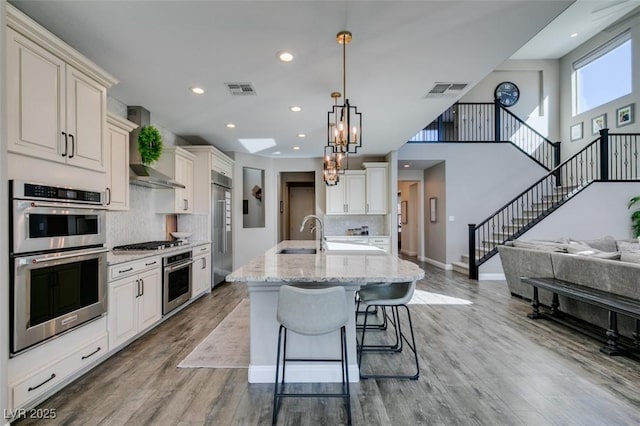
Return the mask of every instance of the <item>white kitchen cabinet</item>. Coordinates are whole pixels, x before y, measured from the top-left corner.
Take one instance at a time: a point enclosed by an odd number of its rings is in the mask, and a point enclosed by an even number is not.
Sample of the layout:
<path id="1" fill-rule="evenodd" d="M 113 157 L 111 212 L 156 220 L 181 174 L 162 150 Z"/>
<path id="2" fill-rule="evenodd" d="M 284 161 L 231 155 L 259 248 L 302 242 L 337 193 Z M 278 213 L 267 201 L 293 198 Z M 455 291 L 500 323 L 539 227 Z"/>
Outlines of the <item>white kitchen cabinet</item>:
<path id="1" fill-rule="evenodd" d="M 326 215 L 354 215 L 366 213 L 366 175 L 364 171 L 357 171 L 347 170 L 344 175 L 340 175 L 339 184 L 326 187 Z"/>
<path id="2" fill-rule="evenodd" d="M 211 245 L 209 244 L 198 246 L 193 248 L 192 254 L 194 262 L 192 271 L 192 298 L 198 297 L 203 293 L 211 289 L 211 281 L 212 277 L 211 272 Z"/>
<path id="3" fill-rule="evenodd" d="M 213 155 L 213 166 L 212 170 L 213 170 L 227 177 L 232 178 L 233 168 L 233 160 L 227 156 L 217 149 L 213 147 L 212 157 Z"/>
<path id="4" fill-rule="evenodd" d="M 388 179 L 388 163 L 369 163 L 365 162 L 362 167 L 365 167 L 366 179 L 366 214 L 378 214 L 383 215 L 388 213 L 388 188 L 389 184 Z"/>
<path id="5" fill-rule="evenodd" d="M 137 124 L 109 113 L 107 116 L 107 176 L 106 199 L 107 206 L 109 210 L 129 210 L 129 135 L 131 131 L 137 127 Z"/>
<path id="6" fill-rule="evenodd" d="M 370 236 L 368 240 L 369 245 L 371 245 L 379 248 L 383 250 L 388 253 L 391 252 L 391 244 L 390 237 L 385 236 L 383 237 L 372 237 Z"/>
<path id="7" fill-rule="evenodd" d="M 159 212 L 163 213 L 180 214 L 188 214 L 193 212 L 193 195 L 194 197 L 193 184 L 194 169 L 193 163 L 196 156 L 181 147 L 171 146 L 169 147 L 164 147 L 162 155 L 155 166 L 159 170 L 175 180 L 186 187 L 158 191 Z"/>
<path id="8" fill-rule="evenodd" d="M 11 28 L 7 28 L 7 127 L 9 152 L 99 172 L 105 172 L 106 90 L 112 78 L 108 77 L 98 81 L 74 66 L 68 64 L 59 52 L 67 52 L 59 47 L 53 54 L 49 49 L 56 40 L 49 33 L 46 48 Z M 16 26 L 12 13 L 8 24 Z"/>
<path id="9" fill-rule="evenodd" d="M 162 319 L 162 281 L 161 258 L 147 258 L 140 261 L 114 265 L 109 268 L 109 277 L 123 277 L 108 283 L 108 298 L 109 302 L 108 315 L 109 343 L 111 349 L 117 348 Z"/>
<path id="10" fill-rule="evenodd" d="M 52 394 L 83 373 L 92 368 L 107 356 L 108 352 L 107 319 L 103 316 L 82 325 L 8 359 L 7 379 L 8 389 L 8 408 L 13 409 L 23 408 L 33 404 L 35 400 L 40 399 Z"/>

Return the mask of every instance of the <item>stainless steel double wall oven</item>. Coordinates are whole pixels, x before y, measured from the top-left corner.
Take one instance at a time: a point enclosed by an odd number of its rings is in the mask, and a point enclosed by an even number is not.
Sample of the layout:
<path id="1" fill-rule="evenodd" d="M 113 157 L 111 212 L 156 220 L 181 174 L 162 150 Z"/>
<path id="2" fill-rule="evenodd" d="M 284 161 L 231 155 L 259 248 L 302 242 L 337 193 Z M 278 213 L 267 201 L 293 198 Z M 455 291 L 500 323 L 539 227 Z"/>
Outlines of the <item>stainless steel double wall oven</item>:
<path id="1" fill-rule="evenodd" d="M 101 192 L 49 186 L 19 181 L 9 181 L 11 231 L 10 240 L 11 302 L 11 355 L 15 354 L 65 331 L 105 314 L 107 306 L 106 297 L 106 240 L 105 223 L 106 213 Z"/>

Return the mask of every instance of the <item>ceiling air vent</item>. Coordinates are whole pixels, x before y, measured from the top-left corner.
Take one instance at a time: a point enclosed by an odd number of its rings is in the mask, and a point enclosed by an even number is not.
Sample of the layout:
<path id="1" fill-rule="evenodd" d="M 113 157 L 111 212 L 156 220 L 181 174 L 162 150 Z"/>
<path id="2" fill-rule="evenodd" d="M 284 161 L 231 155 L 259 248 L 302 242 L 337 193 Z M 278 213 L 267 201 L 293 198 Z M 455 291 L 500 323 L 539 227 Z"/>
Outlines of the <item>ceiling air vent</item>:
<path id="1" fill-rule="evenodd" d="M 240 96 L 255 95 L 256 93 L 251 83 L 246 82 L 240 83 L 235 82 L 231 83 L 227 82 L 225 84 L 232 96 Z"/>
<path id="2" fill-rule="evenodd" d="M 427 94 L 426 97 L 454 97 L 460 94 L 449 92 L 459 92 L 468 86 L 466 83 L 449 83 L 437 82 L 433 87 Z"/>

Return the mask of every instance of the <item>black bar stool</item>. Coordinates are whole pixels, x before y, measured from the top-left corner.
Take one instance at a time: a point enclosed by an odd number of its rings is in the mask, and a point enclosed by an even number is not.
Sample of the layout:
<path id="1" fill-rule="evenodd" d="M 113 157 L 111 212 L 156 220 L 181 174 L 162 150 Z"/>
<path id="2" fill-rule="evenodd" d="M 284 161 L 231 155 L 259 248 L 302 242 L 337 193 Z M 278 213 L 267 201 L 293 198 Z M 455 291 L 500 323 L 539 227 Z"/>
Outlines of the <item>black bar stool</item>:
<path id="1" fill-rule="evenodd" d="M 414 334 L 410 312 L 407 304 L 411 299 L 415 290 L 415 281 L 413 282 L 389 283 L 382 285 L 365 286 L 358 291 L 359 297 L 359 302 L 366 306 L 360 344 L 358 346 L 359 358 L 360 378 L 364 379 L 371 378 L 381 379 L 388 378 L 417 380 L 419 376 L 419 365 Z M 376 374 L 363 372 L 362 357 L 364 352 L 369 351 L 397 353 L 402 352 L 404 345 L 404 341 L 412 352 L 415 360 L 415 374 Z M 365 345 L 365 336 L 368 329 L 367 322 L 368 317 L 367 313 L 376 307 L 380 307 L 383 311 L 383 315 L 387 316 L 385 308 L 390 308 L 392 316 L 388 317 L 389 323 L 393 326 L 395 334 L 395 343 L 388 345 Z M 403 307 L 407 316 L 411 337 L 410 343 L 402 330 L 399 311 L 399 307 Z"/>

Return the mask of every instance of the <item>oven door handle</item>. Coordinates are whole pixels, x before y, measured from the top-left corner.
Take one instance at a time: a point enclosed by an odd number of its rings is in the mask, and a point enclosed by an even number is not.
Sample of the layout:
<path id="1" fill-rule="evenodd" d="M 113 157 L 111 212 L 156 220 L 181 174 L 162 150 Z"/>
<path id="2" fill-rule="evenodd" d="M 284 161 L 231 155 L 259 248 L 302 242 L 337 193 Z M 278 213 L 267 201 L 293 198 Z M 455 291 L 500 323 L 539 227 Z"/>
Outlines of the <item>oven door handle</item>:
<path id="1" fill-rule="evenodd" d="M 57 256 L 38 258 L 31 259 L 31 263 L 35 264 L 48 262 L 71 258 L 81 256 L 98 254 L 108 252 L 109 250 L 108 248 L 99 249 L 99 250 L 80 252 L 82 253 L 74 252 L 71 254 Z"/>
<path id="2" fill-rule="evenodd" d="M 168 266 L 164 268 L 164 271 L 168 273 L 169 273 L 182 268 L 186 266 L 188 266 L 194 263 L 194 261 L 192 258 L 191 260 L 175 265 Z"/>
<path id="3" fill-rule="evenodd" d="M 68 203 L 70 204 L 51 203 L 43 202 L 37 202 L 33 201 L 30 206 L 34 208 L 42 207 L 49 208 L 64 208 L 75 209 L 98 210 L 108 210 L 105 206 L 100 204 L 90 205 L 74 204 Z"/>

